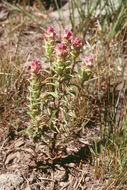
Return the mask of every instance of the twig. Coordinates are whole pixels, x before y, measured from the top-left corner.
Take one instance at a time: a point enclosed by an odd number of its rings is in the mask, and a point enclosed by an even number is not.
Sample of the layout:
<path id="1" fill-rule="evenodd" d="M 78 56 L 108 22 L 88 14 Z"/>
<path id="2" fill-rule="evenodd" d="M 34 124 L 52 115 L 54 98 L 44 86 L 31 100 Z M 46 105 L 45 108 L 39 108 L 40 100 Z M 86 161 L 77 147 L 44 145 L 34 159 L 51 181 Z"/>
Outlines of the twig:
<path id="1" fill-rule="evenodd" d="M 0 150 L 0 152 L 3 148 L 5 144 L 9 139 L 9 138 L 10 137 L 6 138 L 2 145 L 1 144 Z"/>
<path id="2" fill-rule="evenodd" d="M 52 178 L 52 186 L 51 184 L 53 190 L 55 185 L 54 176 L 54 172 L 53 170 L 51 174 Z"/>
<path id="3" fill-rule="evenodd" d="M 60 190 L 64 190 L 65 188 L 69 186 L 70 182 L 67 183 L 67 184 L 63 186 Z"/>
<path id="4" fill-rule="evenodd" d="M 79 182 L 76 187 L 75 190 L 78 190 L 78 188 L 83 178 L 86 174 L 86 171 L 85 171 L 81 173 L 83 174 L 82 175 L 79 181 Z"/>
<path id="5" fill-rule="evenodd" d="M 54 179 L 52 179 L 42 177 L 37 178 L 40 180 L 51 181 L 55 182 Z"/>

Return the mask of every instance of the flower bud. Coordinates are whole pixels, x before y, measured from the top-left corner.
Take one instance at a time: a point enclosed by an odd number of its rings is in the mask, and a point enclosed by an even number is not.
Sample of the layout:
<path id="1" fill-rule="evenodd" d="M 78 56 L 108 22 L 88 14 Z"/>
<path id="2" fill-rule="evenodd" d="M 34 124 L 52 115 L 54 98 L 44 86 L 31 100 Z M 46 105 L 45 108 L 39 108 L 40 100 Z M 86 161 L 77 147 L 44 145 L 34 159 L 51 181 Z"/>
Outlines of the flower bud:
<path id="1" fill-rule="evenodd" d="M 66 29 L 63 31 L 62 38 L 62 42 L 66 43 L 71 42 L 71 41 L 73 38 L 73 34 L 70 30 Z"/>
<path id="2" fill-rule="evenodd" d="M 92 56 L 89 56 L 85 57 L 82 61 L 82 65 L 84 66 L 88 66 L 86 67 L 92 68 L 93 66 L 93 57 Z"/>
<path id="3" fill-rule="evenodd" d="M 77 37 L 73 40 L 72 41 L 72 49 L 76 49 L 75 50 L 79 51 L 82 46 L 82 40 L 78 37 Z"/>
<path id="4" fill-rule="evenodd" d="M 55 43 L 56 32 L 54 30 L 52 26 L 48 27 L 48 28 L 46 32 L 45 31 L 44 37 L 45 41 L 44 46 L 47 59 L 51 62 L 51 59 L 53 59 L 53 56 L 52 55 L 54 51 Z"/>
<path id="5" fill-rule="evenodd" d="M 49 26 L 47 30 L 44 35 L 44 38 L 47 40 L 51 39 L 54 40 L 56 35 L 56 33 L 53 28 L 52 26 Z"/>
<path id="6" fill-rule="evenodd" d="M 72 59 L 74 60 L 79 56 L 81 47 L 82 47 L 82 40 L 78 37 L 75 38 L 75 39 L 71 41 L 72 45 L 71 43 L 71 51 Z"/>
<path id="7" fill-rule="evenodd" d="M 32 62 L 29 66 L 28 74 L 33 74 L 33 73 L 37 75 L 39 75 L 41 72 L 42 67 L 40 63 L 37 63 L 39 62 L 35 60 L 35 61 Z"/>
<path id="8" fill-rule="evenodd" d="M 67 57 L 65 56 L 69 55 L 68 48 L 67 50 L 67 45 L 63 43 L 59 44 L 58 44 L 55 49 L 56 53 L 56 56 L 59 57 Z"/>

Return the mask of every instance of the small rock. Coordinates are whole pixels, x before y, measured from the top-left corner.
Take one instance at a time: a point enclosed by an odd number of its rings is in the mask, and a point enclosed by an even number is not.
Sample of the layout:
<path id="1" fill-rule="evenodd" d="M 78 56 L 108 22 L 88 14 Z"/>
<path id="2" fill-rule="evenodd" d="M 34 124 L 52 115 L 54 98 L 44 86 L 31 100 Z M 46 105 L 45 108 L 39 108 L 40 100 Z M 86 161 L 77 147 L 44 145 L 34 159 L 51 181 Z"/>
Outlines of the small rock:
<path id="1" fill-rule="evenodd" d="M 85 180 L 85 182 L 89 182 L 90 181 L 90 177 L 86 177 Z"/>
<path id="2" fill-rule="evenodd" d="M 23 182 L 23 178 L 20 176 L 16 174 L 4 174 L 0 175 L 0 190 L 8 190 L 17 189 L 19 185 Z"/>

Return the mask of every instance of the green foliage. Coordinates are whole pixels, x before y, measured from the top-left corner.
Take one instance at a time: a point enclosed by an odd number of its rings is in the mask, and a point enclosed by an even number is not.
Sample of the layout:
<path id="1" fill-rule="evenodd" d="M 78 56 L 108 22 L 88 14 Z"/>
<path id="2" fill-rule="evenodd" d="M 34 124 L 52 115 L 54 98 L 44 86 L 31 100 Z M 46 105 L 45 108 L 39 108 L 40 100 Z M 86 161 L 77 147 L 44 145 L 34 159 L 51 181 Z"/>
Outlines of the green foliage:
<path id="1" fill-rule="evenodd" d="M 28 113 L 31 118 L 31 120 L 27 129 L 27 132 L 30 138 L 36 138 L 40 135 L 39 133 L 42 129 L 42 128 L 39 121 L 41 116 L 41 101 L 40 97 L 41 89 L 41 84 L 39 79 L 36 75 L 32 75 L 32 78 L 30 79 L 29 94 L 29 95 L 28 99 L 30 103 L 28 107 L 29 107 L 29 111 Z"/>
<path id="2" fill-rule="evenodd" d="M 84 98 L 85 94 L 84 82 L 92 78 L 93 74 L 92 75 L 93 70 L 92 65 L 93 60 L 92 56 L 89 56 L 84 59 L 84 63 L 82 65 L 80 60 L 76 61 L 78 58 L 82 44 L 82 42 L 78 37 L 76 40 L 72 39 L 72 46 L 67 46 L 70 41 L 69 35 L 73 35 L 69 30 L 65 30 L 65 35 L 66 41 L 68 40 L 67 44 L 65 43 L 55 44 L 55 39 L 56 35 L 52 27 L 50 26 L 45 34 L 45 50 L 47 61 L 49 62 L 50 68 L 44 69 L 42 67 L 42 72 L 47 73 L 47 77 L 43 81 L 41 78 L 40 66 L 37 61 L 29 65 L 33 68 L 28 73 L 32 74 L 29 80 L 30 85 L 29 88 L 29 115 L 31 119 L 30 123 L 28 127 L 27 132 L 30 138 L 37 139 L 41 138 L 46 140 L 46 138 L 44 134 L 46 130 L 55 134 L 65 135 L 63 136 L 69 137 L 70 134 L 75 133 L 79 130 L 77 124 L 76 118 L 79 117 L 78 109 L 83 109 L 87 103 Z M 73 56 L 72 52 L 75 47 L 75 57 Z M 75 103 L 79 103 L 79 107 L 75 107 Z M 85 112 L 82 112 L 82 116 L 81 114 L 80 117 L 84 117 Z M 39 71 L 39 75 L 35 74 Z M 76 46 L 77 44 L 79 48 L 77 49 Z M 76 54 L 76 48 L 78 52 Z M 51 42 L 51 47 L 49 46 Z M 81 102 L 84 104 L 82 106 Z M 51 137 L 49 136 L 47 140 Z"/>

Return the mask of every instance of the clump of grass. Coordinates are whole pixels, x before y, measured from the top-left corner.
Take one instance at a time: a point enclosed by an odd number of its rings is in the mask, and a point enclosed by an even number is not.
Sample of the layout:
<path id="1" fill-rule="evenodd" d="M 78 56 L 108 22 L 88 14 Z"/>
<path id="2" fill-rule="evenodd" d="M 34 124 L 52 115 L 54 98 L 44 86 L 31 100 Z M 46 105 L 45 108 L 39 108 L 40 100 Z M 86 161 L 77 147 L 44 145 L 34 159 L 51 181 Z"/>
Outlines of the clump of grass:
<path id="1" fill-rule="evenodd" d="M 126 185 L 126 171 L 125 169 L 127 165 L 127 153 L 126 155 L 127 142 L 126 138 L 127 134 L 127 116 L 126 112 L 127 110 L 126 103 L 125 90 L 124 92 L 126 82 L 124 80 L 123 75 L 121 72 L 121 77 L 123 85 L 123 89 L 122 87 L 119 91 L 116 91 L 116 90 L 118 79 L 116 78 L 118 74 L 116 70 L 114 73 L 114 79 L 112 89 L 111 91 L 111 79 L 108 84 L 107 89 L 105 100 L 104 100 L 100 102 L 103 104 L 102 109 L 104 110 L 104 114 L 101 118 L 100 127 L 100 137 L 101 137 L 99 141 L 95 141 L 94 145 L 94 149 L 92 150 L 95 169 L 95 174 L 96 178 L 100 179 L 105 182 L 105 188 L 110 190 L 111 189 L 125 189 Z M 116 67 L 118 70 L 118 64 Z"/>
<path id="2" fill-rule="evenodd" d="M 110 133 L 110 134 L 106 135 L 105 133 L 105 138 L 101 140 L 103 141 L 95 144 L 94 154 L 93 158 L 94 156 L 95 174 L 96 178 L 100 179 L 105 182 L 105 188 L 110 190 L 111 189 L 125 189 L 126 185 L 127 178 L 126 175 L 127 173 L 125 168 L 127 167 L 127 155 L 126 151 L 127 145 L 127 126 L 126 121 L 127 123 L 126 116 L 126 111 L 125 111 L 123 116 L 125 117 L 121 118 L 121 123 L 120 128 L 116 129 L 118 131 L 116 132 L 110 132 L 110 128 L 115 127 L 117 126 L 107 126 Z"/>
<path id="3" fill-rule="evenodd" d="M 116 36 L 119 37 L 122 35 L 126 25 L 126 6 L 127 6 L 126 2 L 122 1 L 116 1 L 115 3 L 110 0 L 106 1 L 96 0 L 98 1 L 89 1 L 87 0 L 83 5 L 81 0 L 77 1 L 73 0 L 75 1 L 70 1 L 70 15 L 72 27 L 75 32 L 76 32 L 76 28 L 78 28 L 78 31 L 83 34 L 84 38 L 85 36 L 91 27 L 91 25 L 93 22 L 96 26 L 96 21 L 98 20 L 102 29 L 106 36 L 110 39 L 111 39 Z M 77 17 L 76 19 L 74 16 L 75 9 L 77 9 L 79 15 L 79 19 L 78 26 L 76 22 Z M 106 35 L 107 31 L 108 33 L 108 35 Z"/>
<path id="4" fill-rule="evenodd" d="M 1 47 L 0 64 L 0 102 L 1 122 L 5 122 L 3 124 L 11 128 L 20 128 L 21 125 L 16 124 L 19 119 L 23 126 L 25 125 L 24 119 L 20 120 L 19 116 L 23 117 L 24 112 L 26 103 L 27 103 L 27 99 L 26 96 L 28 83 L 24 75 L 25 71 L 24 65 L 23 63 L 28 59 L 30 50 L 31 48 L 31 43 L 33 39 L 34 38 L 29 35 L 25 35 L 25 31 L 27 30 L 27 27 L 31 27 L 31 19 L 35 16 L 31 16 L 30 17 L 31 13 L 29 15 L 28 7 L 19 7 L 19 5 L 16 6 L 5 1 L 3 3 L 7 6 L 11 7 L 11 9 L 10 14 L 8 19 L 2 22 L 3 29 L 4 29 L 2 34 L 1 35 L 1 42 L 0 49 Z M 36 28 L 40 28 L 40 29 L 43 34 L 43 29 L 42 25 L 36 23 L 36 21 L 35 20 L 36 26 L 34 27 L 34 31 L 36 34 Z M 29 44 L 27 37 L 28 36 L 29 37 L 30 36 L 31 41 Z M 27 11 L 28 15 L 24 13 Z M 23 107 L 21 112 L 21 106 L 22 107 Z M 35 48 L 32 45 L 33 49 Z M 32 25 L 33 27 L 33 23 L 32 21 Z M 42 43 L 41 46 L 42 48 Z M 19 114 L 20 111 L 21 113 Z"/>
<path id="5" fill-rule="evenodd" d="M 126 149 L 127 145 L 126 138 L 126 100 L 125 102 L 126 96 L 123 89 L 115 90 L 119 82 L 124 83 L 123 88 L 125 88 L 124 66 L 123 51 L 123 47 L 124 41 L 126 37 L 126 7 L 127 5 L 125 1 L 117 1 L 117 8 L 114 3 L 110 0 L 103 2 L 99 0 L 94 3 L 94 1 L 86 1 L 84 5 L 79 1 L 70 1 L 70 16 L 73 30 L 77 33 L 77 32 L 84 36 L 84 43 L 87 42 L 90 49 L 94 48 L 97 50 L 92 54 L 95 54 L 97 64 L 96 73 L 98 77 L 96 81 L 94 90 L 97 91 L 97 102 L 100 112 L 98 111 L 99 116 L 100 114 L 100 136 L 101 140 L 95 143 L 93 154 L 93 158 L 95 167 L 95 176 L 100 179 L 106 183 L 106 189 L 122 189 L 126 183 L 126 170 L 125 170 L 127 162 Z M 79 14 L 79 20 L 78 25 L 74 16 L 75 9 L 77 9 Z M 100 14 L 96 15 L 98 10 Z M 121 59 L 121 63 L 117 60 Z M 124 103 L 120 102 L 124 100 Z M 119 110 L 119 109 L 121 109 L 121 114 Z M 85 38 L 88 40 L 86 42 Z"/>

